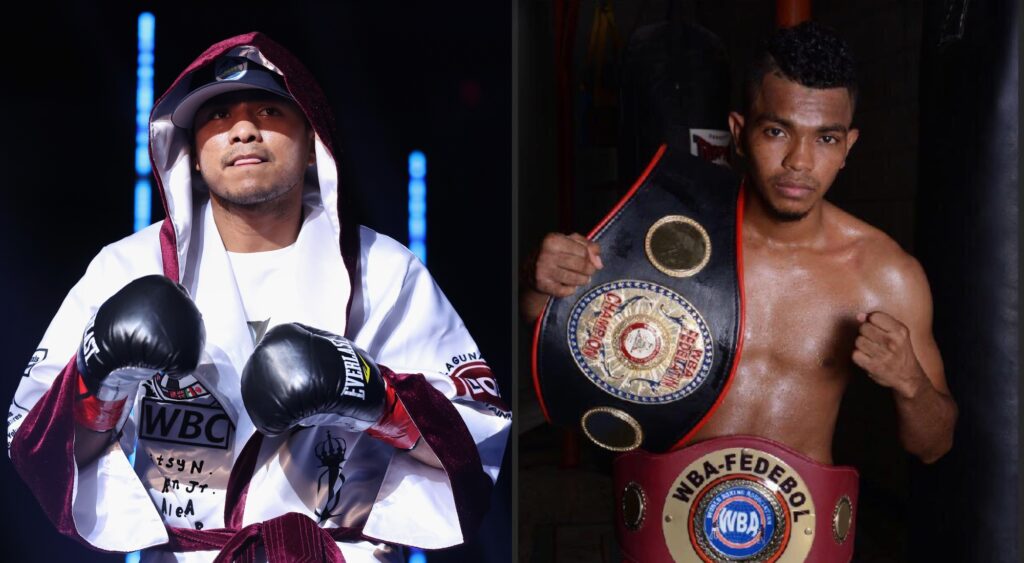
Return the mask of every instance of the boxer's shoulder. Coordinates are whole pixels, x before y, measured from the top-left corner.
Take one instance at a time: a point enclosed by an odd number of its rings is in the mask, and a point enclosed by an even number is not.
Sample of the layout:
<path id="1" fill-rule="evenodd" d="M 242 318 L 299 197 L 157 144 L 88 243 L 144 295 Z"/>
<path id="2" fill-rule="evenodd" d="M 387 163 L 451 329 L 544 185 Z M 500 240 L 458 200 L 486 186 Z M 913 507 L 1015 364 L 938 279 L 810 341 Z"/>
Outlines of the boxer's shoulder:
<path id="1" fill-rule="evenodd" d="M 916 300 L 928 295 L 928 285 L 924 271 L 919 262 L 888 234 L 851 214 L 832 206 L 829 212 L 838 237 L 850 250 L 851 260 L 864 287 L 872 296 L 870 300 L 873 305 L 881 307 L 899 307 L 909 299 Z"/>
<path id="2" fill-rule="evenodd" d="M 361 225 L 359 233 L 360 239 L 361 282 L 363 294 L 374 304 L 398 302 L 406 288 L 421 278 L 430 277 L 425 267 L 411 251 L 395 239 Z"/>
<path id="3" fill-rule="evenodd" d="M 369 261 L 369 266 L 377 268 L 407 268 L 410 262 L 416 261 L 415 255 L 406 247 L 394 239 L 365 226 L 360 226 L 359 235 L 362 258 Z"/>
<path id="4" fill-rule="evenodd" d="M 858 264 L 868 271 L 877 266 L 904 268 L 909 267 L 916 261 L 891 237 L 880 229 L 829 203 L 825 209 L 826 216 L 825 221 L 829 225 L 830 237 L 834 242 L 835 246 L 843 248 L 854 254 Z"/>
<path id="5" fill-rule="evenodd" d="M 92 260 L 81 282 L 96 293 L 97 305 L 133 279 L 152 274 L 159 274 L 163 272 L 159 234 L 160 224 L 158 223 L 104 246 Z"/>
<path id="6" fill-rule="evenodd" d="M 134 261 L 139 268 L 154 264 L 161 267 L 160 231 L 162 222 L 157 222 L 141 230 L 105 246 L 101 253 L 109 259 L 128 260 Z"/>
<path id="7" fill-rule="evenodd" d="M 395 285 L 400 286 L 405 284 L 426 281 L 432 282 L 432 278 L 423 262 L 409 249 L 401 243 L 390 237 L 361 225 L 360 232 L 361 259 L 365 285 L 384 287 Z"/>

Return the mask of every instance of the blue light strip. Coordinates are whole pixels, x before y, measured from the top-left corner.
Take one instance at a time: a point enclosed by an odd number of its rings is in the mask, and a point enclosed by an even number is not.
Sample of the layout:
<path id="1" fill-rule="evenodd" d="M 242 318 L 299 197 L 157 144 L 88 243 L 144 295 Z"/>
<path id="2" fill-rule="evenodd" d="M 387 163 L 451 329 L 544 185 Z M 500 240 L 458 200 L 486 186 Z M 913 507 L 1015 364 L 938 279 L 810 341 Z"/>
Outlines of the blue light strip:
<path id="1" fill-rule="evenodd" d="M 408 231 L 409 249 L 426 265 L 426 232 L 427 228 L 426 213 L 426 180 L 427 162 L 426 157 L 422 151 L 417 150 L 410 153 L 408 160 L 409 183 L 408 188 Z M 427 563 L 427 556 L 423 551 L 417 548 L 411 547 L 409 551 L 408 563 Z"/>
<path id="2" fill-rule="evenodd" d="M 426 183 L 427 159 L 423 152 L 417 150 L 410 153 L 408 160 L 409 177 L 408 198 L 408 229 L 409 249 L 426 265 L 426 233 L 427 229 L 426 208 Z"/>
<path id="3" fill-rule="evenodd" d="M 152 170 L 148 150 L 148 135 L 149 117 L 154 101 L 153 86 L 154 70 L 155 16 L 147 11 L 139 15 L 137 22 L 138 46 L 136 108 L 136 138 L 135 159 L 136 181 L 134 189 L 134 231 L 142 230 L 151 223 L 152 190 L 150 179 Z M 139 563 L 141 555 L 139 551 L 126 554 L 125 563 Z M 134 466 L 135 456 L 134 451 L 128 460 Z"/>
<path id="4" fill-rule="evenodd" d="M 152 170 L 148 152 L 149 116 L 152 109 L 154 98 L 153 78 L 154 72 L 155 16 L 147 11 L 138 16 L 138 56 L 136 108 L 136 135 L 135 164 L 136 174 L 134 214 L 134 231 L 138 231 L 148 226 L 151 222 L 152 188 L 150 178 Z"/>

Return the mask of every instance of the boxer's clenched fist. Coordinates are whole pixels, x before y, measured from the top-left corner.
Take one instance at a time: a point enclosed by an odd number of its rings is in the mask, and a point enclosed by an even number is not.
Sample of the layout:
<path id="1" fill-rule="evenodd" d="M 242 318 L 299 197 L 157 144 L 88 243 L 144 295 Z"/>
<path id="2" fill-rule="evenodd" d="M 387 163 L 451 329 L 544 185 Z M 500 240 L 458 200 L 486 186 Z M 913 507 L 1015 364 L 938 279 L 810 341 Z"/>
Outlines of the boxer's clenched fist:
<path id="1" fill-rule="evenodd" d="M 77 367 L 80 374 L 80 395 L 75 404 L 75 419 L 82 426 L 97 432 L 105 432 L 114 428 L 120 418 L 125 404 L 135 394 L 139 384 L 160 371 L 171 376 L 184 374 L 196 369 L 205 343 L 205 330 L 201 314 L 183 287 L 161 275 L 148 275 L 132 281 L 102 304 L 88 325 L 76 358 Z"/>
<path id="2" fill-rule="evenodd" d="M 535 263 L 531 283 L 537 291 L 555 297 L 565 297 L 572 294 L 578 287 L 587 283 L 594 272 L 603 267 L 600 256 L 600 246 L 577 233 L 566 235 L 558 233 L 550 233 L 544 238 Z"/>
<path id="3" fill-rule="evenodd" d="M 244 405 L 253 423 L 261 433 L 271 436 L 281 434 L 294 427 L 321 424 L 337 425 L 354 432 L 365 432 L 399 449 L 408 450 L 416 445 L 420 434 L 395 392 L 382 375 L 386 370 L 346 338 L 295 322 L 271 328 L 256 347 L 244 368 L 241 378 L 241 393 Z"/>
<path id="4" fill-rule="evenodd" d="M 861 323 L 852 356 L 853 362 L 866 371 L 871 378 L 881 385 L 891 388 L 906 397 L 913 397 L 920 385 L 927 382 L 927 378 L 917 359 L 912 346 L 909 329 L 901 322 L 887 313 L 877 311 L 867 314 L 858 314 L 857 320 Z"/>

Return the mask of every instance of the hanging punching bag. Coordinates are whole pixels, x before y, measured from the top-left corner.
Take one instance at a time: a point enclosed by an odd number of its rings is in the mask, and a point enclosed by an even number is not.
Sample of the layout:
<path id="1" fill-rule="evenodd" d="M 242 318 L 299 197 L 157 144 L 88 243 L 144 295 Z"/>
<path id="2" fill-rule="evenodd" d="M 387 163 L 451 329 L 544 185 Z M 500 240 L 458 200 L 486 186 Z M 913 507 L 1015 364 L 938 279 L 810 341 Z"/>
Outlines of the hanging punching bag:
<path id="1" fill-rule="evenodd" d="M 623 56 L 621 71 L 619 155 L 619 179 L 628 183 L 638 176 L 662 143 L 680 147 L 690 147 L 691 154 L 719 164 L 726 164 L 730 139 L 727 124 L 730 95 L 730 79 L 729 64 L 724 44 L 716 35 L 698 25 L 676 19 L 637 28 L 629 37 Z"/>
<path id="2" fill-rule="evenodd" d="M 934 298 L 934 332 L 944 359 L 949 386 L 960 409 L 953 450 L 934 466 L 913 467 L 910 507 L 911 549 L 915 561 L 1019 562 L 1018 529 L 1018 341 L 1018 2 L 1011 0 L 946 0 L 925 3 L 920 92 L 920 168 L 917 207 L 916 252 L 928 275 Z"/>

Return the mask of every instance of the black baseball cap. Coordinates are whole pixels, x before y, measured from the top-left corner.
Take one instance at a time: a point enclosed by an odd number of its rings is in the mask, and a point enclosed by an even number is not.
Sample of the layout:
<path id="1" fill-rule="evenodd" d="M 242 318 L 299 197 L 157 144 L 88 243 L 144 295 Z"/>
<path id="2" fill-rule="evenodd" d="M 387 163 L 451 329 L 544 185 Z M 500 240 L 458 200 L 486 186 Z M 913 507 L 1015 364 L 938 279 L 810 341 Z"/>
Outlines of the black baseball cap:
<path id="1" fill-rule="evenodd" d="M 282 79 L 278 74 L 247 58 L 231 56 L 217 58 L 214 63 L 193 73 L 191 90 L 181 101 L 173 112 L 171 118 L 172 123 L 178 127 L 188 129 L 192 128 L 196 112 L 204 103 L 214 97 L 228 92 L 249 89 L 257 89 L 267 91 L 290 100 L 295 100 L 285 87 Z"/>

